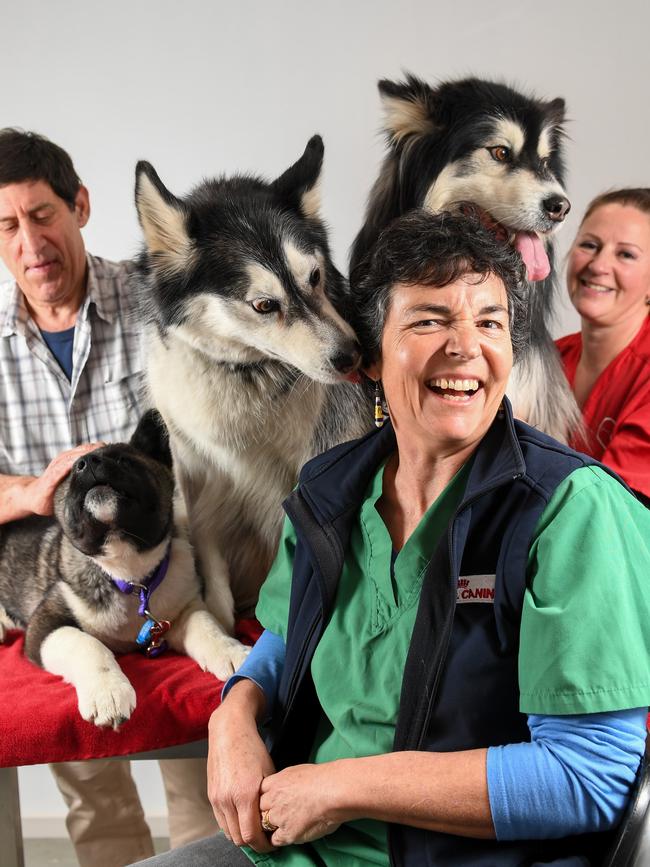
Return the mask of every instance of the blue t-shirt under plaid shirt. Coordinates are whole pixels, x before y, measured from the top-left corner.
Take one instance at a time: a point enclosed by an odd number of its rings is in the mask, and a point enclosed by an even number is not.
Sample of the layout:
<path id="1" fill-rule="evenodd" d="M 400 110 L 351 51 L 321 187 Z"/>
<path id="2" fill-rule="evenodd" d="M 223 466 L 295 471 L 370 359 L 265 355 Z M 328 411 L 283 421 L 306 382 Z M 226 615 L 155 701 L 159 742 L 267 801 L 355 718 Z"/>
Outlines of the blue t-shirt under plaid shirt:
<path id="1" fill-rule="evenodd" d="M 128 440 L 144 408 L 144 353 L 142 328 L 138 320 L 128 279 L 133 267 L 131 262 L 114 263 L 88 255 L 87 293 L 76 320 L 70 380 L 64 373 L 29 314 L 22 294 L 13 280 L 0 285 L 0 473 L 12 475 L 39 475 L 57 454 L 84 442 Z"/>

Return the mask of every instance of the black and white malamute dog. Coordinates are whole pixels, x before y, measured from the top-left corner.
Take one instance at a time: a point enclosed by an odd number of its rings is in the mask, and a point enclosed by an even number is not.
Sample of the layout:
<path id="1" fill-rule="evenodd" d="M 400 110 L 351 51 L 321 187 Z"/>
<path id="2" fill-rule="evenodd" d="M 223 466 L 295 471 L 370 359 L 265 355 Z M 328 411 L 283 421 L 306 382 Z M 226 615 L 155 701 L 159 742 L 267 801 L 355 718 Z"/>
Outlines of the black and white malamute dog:
<path id="1" fill-rule="evenodd" d="M 368 200 L 365 222 L 354 243 L 351 256 L 351 273 L 374 243 L 382 229 L 394 218 L 410 209 L 423 207 L 434 212 L 472 206 L 487 226 L 518 248 L 526 264 L 531 285 L 530 302 L 531 343 L 513 372 L 508 391 L 519 417 L 563 441 L 580 423 L 580 415 L 561 368 L 549 330 L 553 301 L 552 251 L 551 238 L 571 208 L 564 189 L 561 147 L 565 106 L 562 98 L 544 102 L 524 95 L 504 85 L 476 79 L 447 82 L 435 88 L 410 75 L 404 83 L 379 81 L 388 151 Z"/>
<path id="2" fill-rule="evenodd" d="M 299 468 L 310 456 L 332 445 L 365 432 L 371 424 L 370 405 L 366 406 L 359 388 L 343 380 L 354 372 L 361 358 L 354 333 L 331 302 L 346 295 L 346 283 L 333 264 L 319 210 L 319 184 L 323 155 L 322 139 L 314 135 L 300 159 L 271 184 L 257 177 L 241 176 L 203 182 L 181 200 L 168 191 L 150 164 L 141 161 L 136 169 L 136 204 L 147 247 L 140 264 L 144 309 L 148 318 L 148 382 L 153 404 L 159 409 L 169 429 L 175 468 L 183 490 L 199 569 L 206 583 L 206 603 L 230 636 L 235 615 L 252 609 L 275 552 L 282 519 L 281 502 L 295 484 Z M 242 660 L 241 653 L 224 643 L 224 663 L 236 668 Z"/>
<path id="3" fill-rule="evenodd" d="M 141 649 L 153 657 L 164 648 L 163 642 L 196 660 L 202 668 L 223 679 L 228 673 L 222 666 L 224 636 L 204 604 L 186 532 L 175 522 L 173 512 L 173 478 L 167 436 L 156 412 L 151 411 L 142 418 L 129 444 L 109 444 L 78 459 L 55 493 L 55 518 L 33 517 L 0 526 L 0 641 L 7 625 L 25 628 L 25 653 L 34 662 L 75 686 L 81 717 L 100 726 L 118 727 L 134 711 L 136 695 L 113 654 Z M 239 642 L 227 639 L 239 651 Z"/>

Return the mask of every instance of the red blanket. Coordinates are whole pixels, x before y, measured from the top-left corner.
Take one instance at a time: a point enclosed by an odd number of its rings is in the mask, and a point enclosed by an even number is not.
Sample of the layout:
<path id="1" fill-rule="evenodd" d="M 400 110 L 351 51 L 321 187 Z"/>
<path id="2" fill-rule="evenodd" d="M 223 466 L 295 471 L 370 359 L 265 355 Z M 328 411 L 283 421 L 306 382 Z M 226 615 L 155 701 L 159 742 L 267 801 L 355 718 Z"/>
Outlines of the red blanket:
<path id="1" fill-rule="evenodd" d="M 100 728 L 82 719 L 78 711 L 75 689 L 58 677 L 42 670 L 27 660 L 23 654 L 23 634 L 12 630 L 0 650 L 0 767 L 6 767 L 123 755 L 187 743 L 205 738 L 210 714 L 219 703 L 222 684 L 212 675 L 201 671 L 193 660 L 170 651 L 152 660 L 136 652 L 120 656 L 117 660 L 137 692 L 137 705 L 130 719 L 117 730 Z M 243 620 L 238 623 L 237 636 L 243 643 L 252 644 L 261 634 L 261 628 L 255 620 Z"/>

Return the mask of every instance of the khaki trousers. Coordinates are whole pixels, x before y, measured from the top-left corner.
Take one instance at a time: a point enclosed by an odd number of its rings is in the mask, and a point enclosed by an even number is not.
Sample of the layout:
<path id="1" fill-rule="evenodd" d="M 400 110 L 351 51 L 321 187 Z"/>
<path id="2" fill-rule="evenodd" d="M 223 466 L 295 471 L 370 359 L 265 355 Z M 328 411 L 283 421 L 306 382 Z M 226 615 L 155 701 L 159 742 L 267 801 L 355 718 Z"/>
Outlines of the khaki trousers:
<path id="1" fill-rule="evenodd" d="M 131 773 L 129 760 L 102 759 L 90 761 L 54 764 L 50 766 L 68 808 L 66 825 L 81 867 L 120 867 L 154 855 L 152 839 Z M 214 834 L 217 827 L 206 793 L 206 759 L 175 759 L 160 761 L 168 809 L 171 847 L 175 847 Z"/>

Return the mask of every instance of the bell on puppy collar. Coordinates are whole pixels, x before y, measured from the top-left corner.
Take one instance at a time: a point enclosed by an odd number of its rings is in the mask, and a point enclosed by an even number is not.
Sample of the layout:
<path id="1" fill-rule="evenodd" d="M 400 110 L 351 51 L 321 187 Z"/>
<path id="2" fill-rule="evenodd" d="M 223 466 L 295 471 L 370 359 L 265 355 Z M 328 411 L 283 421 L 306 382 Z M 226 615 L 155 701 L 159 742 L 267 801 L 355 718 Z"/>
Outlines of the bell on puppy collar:
<path id="1" fill-rule="evenodd" d="M 146 610 L 145 613 L 148 618 L 142 626 L 136 638 L 136 644 L 145 652 L 148 657 L 154 657 L 164 652 L 167 648 L 167 643 L 162 637 L 171 627 L 170 621 L 164 620 L 160 621 L 153 617 L 150 611 Z"/>

